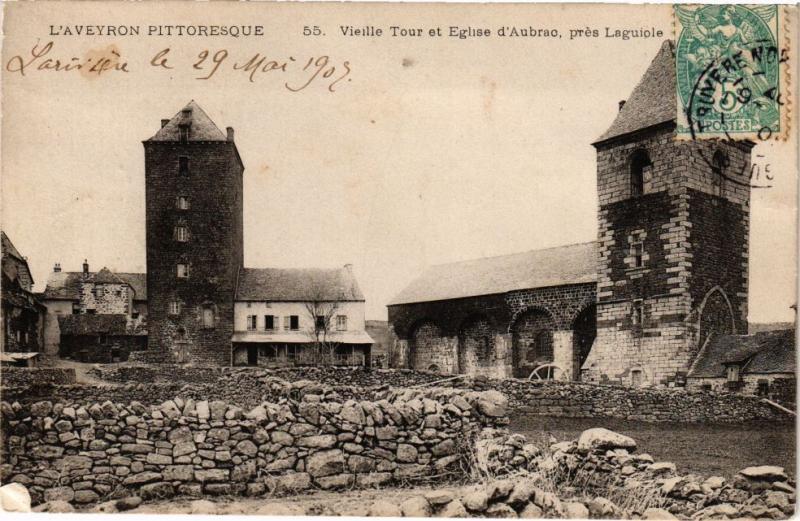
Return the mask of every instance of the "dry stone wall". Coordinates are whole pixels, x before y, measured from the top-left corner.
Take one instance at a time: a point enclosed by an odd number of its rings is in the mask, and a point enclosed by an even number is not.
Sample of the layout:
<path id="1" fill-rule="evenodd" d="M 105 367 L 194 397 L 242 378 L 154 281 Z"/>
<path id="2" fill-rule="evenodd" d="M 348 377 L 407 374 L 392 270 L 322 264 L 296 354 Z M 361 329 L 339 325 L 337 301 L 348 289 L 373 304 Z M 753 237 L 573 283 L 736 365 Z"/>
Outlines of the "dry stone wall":
<path id="1" fill-rule="evenodd" d="M 318 385 L 318 395 L 309 388 L 296 400 L 286 398 L 260 404 L 248 411 L 225 402 L 176 398 L 150 408 L 137 401 L 125 403 L 102 402 L 42 401 L 27 405 L 2 401 L 3 458 L 0 475 L 3 482 L 18 482 L 28 487 L 34 502 L 61 501 L 83 504 L 135 495 L 147 499 L 164 498 L 178 494 L 191 496 L 276 493 L 290 493 L 312 488 L 331 489 L 411 482 L 433 475 L 463 477 L 465 450 L 482 429 L 507 424 L 507 400 L 500 393 L 447 389 L 408 390 L 388 393 L 384 399 L 373 401 L 344 400 L 335 392 Z M 297 389 L 287 382 L 272 381 L 269 388 Z"/>

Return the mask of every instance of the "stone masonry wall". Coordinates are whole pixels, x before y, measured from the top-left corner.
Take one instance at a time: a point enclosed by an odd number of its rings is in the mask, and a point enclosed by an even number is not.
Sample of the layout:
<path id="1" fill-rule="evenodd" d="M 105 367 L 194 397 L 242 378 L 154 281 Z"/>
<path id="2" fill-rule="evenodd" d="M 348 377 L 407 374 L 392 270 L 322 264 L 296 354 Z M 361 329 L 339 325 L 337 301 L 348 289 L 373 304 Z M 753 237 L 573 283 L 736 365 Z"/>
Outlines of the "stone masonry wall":
<path id="1" fill-rule="evenodd" d="M 465 449 L 483 428 L 507 424 L 505 398 L 499 393 L 447 389 L 405 390 L 378 401 L 342 400 L 337 393 L 321 388 L 319 394 L 306 393 L 298 400 L 282 400 L 277 403 L 263 403 L 247 412 L 225 402 L 176 398 L 150 408 L 136 401 L 124 404 L 111 402 L 77 403 L 71 400 L 38 402 L 25 406 L 2 401 L 3 458 L 1 477 L 4 482 L 18 482 L 28 487 L 34 502 L 61 500 L 82 504 L 135 495 L 148 499 L 174 496 L 283 494 L 312 488 L 333 489 L 411 482 L 435 474 L 461 476 Z"/>
<path id="2" fill-rule="evenodd" d="M 66 385 L 75 383 L 76 379 L 76 374 L 74 369 L 68 368 L 31 368 L 3 367 L 0 371 L 0 382 L 4 388 L 11 387 L 28 387 L 42 385 Z"/>

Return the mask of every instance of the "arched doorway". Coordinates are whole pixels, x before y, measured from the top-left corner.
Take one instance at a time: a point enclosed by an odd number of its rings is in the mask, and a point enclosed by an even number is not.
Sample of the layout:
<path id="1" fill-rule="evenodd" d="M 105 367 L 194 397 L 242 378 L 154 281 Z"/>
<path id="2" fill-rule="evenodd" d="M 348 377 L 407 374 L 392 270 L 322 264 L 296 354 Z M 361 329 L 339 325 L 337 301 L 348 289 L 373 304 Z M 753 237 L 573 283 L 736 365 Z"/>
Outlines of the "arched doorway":
<path id="1" fill-rule="evenodd" d="M 540 365 L 552 362 L 554 358 L 553 347 L 553 337 L 554 323 L 552 318 L 546 311 L 538 309 L 532 309 L 520 315 L 512 326 L 512 351 L 513 377 L 527 378 L 535 368 Z"/>
<path id="2" fill-rule="evenodd" d="M 730 303 L 725 293 L 718 287 L 711 290 L 706 296 L 700 307 L 700 312 L 698 338 L 698 349 L 702 347 L 710 335 L 723 335 L 736 333 L 733 312 Z"/>
<path id="3" fill-rule="evenodd" d="M 581 369 L 589 354 L 593 345 L 597 333 L 596 320 L 596 306 L 593 303 L 585 308 L 578 314 L 573 322 L 573 345 L 574 363 L 573 380 L 580 380 Z"/>
<path id="4" fill-rule="evenodd" d="M 489 367 L 494 349 L 494 333 L 490 323 L 484 316 L 473 316 L 464 321 L 459 331 L 458 340 L 458 374 L 480 374 L 484 368 Z"/>
<path id="5" fill-rule="evenodd" d="M 428 370 L 434 366 L 439 367 L 437 353 L 440 348 L 441 338 L 441 330 L 436 324 L 429 320 L 422 320 L 413 329 L 409 339 L 409 354 L 408 367 L 412 369 L 421 370 Z"/>

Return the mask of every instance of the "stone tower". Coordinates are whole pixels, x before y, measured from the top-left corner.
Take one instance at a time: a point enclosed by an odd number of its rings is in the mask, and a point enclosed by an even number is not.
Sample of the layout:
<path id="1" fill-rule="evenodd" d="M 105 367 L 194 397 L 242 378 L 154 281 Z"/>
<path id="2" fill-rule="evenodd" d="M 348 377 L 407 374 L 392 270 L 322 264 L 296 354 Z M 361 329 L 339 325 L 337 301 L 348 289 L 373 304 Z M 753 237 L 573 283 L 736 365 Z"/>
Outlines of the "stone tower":
<path id="1" fill-rule="evenodd" d="M 161 354 L 166 360 L 184 363 L 231 365 L 231 341 L 234 317 L 234 300 L 238 273 L 243 265 L 243 165 L 233 138 L 232 127 L 224 135 L 193 100 L 171 119 L 162 120 L 160 130 L 145 142 L 147 282 L 148 294 L 148 348 Z"/>
<path id="2" fill-rule="evenodd" d="M 748 244 L 750 188 L 749 177 L 751 142 L 675 141 L 676 110 L 674 52 L 672 42 L 665 42 L 627 102 L 621 102 L 617 117 L 607 132 L 596 141 L 599 208 L 597 298 L 597 338 L 581 370 L 585 379 L 637 385 L 679 385 L 704 342 L 713 334 L 747 332 Z"/>

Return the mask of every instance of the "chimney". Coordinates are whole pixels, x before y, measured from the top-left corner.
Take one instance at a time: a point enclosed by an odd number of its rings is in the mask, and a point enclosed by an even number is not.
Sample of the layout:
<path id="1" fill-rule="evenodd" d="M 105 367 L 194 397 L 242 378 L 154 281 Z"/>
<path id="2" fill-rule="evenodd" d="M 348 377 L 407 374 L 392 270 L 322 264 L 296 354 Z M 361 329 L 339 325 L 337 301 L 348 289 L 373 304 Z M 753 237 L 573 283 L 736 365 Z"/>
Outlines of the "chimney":
<path id="1" fill-rule="evenodd" d="M 620 112 L 623 108 L 626 102 L 626 100 L 620 100 L 618 103 L 618 109 Z"/>
<path id="2" fill-rule="evenodd" d="M 165 127 L 169 122 L 171 120 L 167 119 L 161 119 L 161 128 Z"/>
<path id="3" fill-rule="evenodd" d="M 226 128 L 227 134 L 227 141 L 229 142 L 233 142 L 234 140 L 234 130 L 232 127 L 228 127 Z"/>
<path id="4" fill-rule="evenodd" d="M 344 265 L 344 269 L 352 273 L 353 269 L 353 264 L 349 263 L 348 263 Z"/>
<path id="5" fill-rule="evenodd" d="M 60 263 L 56 262 L 53 269 L 54 273 L 58 273 L 61 272 L 61 267 Z"/>
<path id="6" fill-rule="evenodd" d="M 89 272 L 89 265 L 87 260 L 85 258 L 83 265 L 83 272 L 84 274 L 88 274 Z"/>

